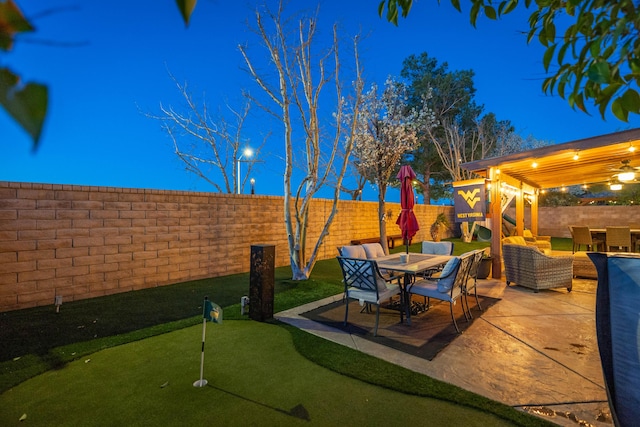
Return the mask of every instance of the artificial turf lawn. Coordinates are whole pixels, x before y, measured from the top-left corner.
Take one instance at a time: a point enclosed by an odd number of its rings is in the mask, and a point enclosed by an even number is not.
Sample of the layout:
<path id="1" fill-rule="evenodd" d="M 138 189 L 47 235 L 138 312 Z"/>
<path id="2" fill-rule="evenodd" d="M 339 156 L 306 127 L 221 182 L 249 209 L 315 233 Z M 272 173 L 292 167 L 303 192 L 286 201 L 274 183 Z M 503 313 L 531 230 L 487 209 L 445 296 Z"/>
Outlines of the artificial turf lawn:
<path id="1" fill-rule="evenodd" d="M 94 357 L 93 353 L 141 340 L 161 339 L 166 333 L 201 324 L 202 297 L 206 295 L 225 308 L 226 325 L 233 323 L 228 319 L 240 319 L 239 298 L 248 293 L 248 273 L 191 282 L 64 304 L 59 314 L 55 314 L 51 307 L 43 307 L 0 314 L 0 348 L 0 391 L 2 400 L 22 387 L 17 385 L 30 378 L 45 372 L 44 376 L 52 375 Z M 458 388 L 406 370 L 314 336 L 286 325 L 280 325 L 282 329 L 289 330 L 297 351 L 317 364 L 388 389 L 402 390 L 417 396 L 429 396 L 481 409 L 512 421 L 515 425 L 550 425 L 541 420 Z M 276 285 L 275 312 L 340 293 L 342 289 L 340 269 L 334 258 L 317 262 L 310 280 L 302 282 L 290 281 L 291 273 L 288 267 L 276 268 Z M 454 255 L 473 249 L 488 246 L 486 242 L 463 243 L 455 240 Z M 411 251 L 420 252 L 420 243 L 410 246 Z M 279 363 L 276 356 L 265 363 Z M 398 247 L 391 252 L 403 251 L 405 247 Z M 343 404 L 338 411 L 348 411 Z M 448 411 L 457 411 L 454 405 Z M 38 381 L 39 376 L 31 381 Z"/>
<path id="2" fill-rule="evenodd" d="M 490 413 L 436 399 L 406 394 L 345 376 L 316 364 L 295 351 L 291 335 L 286 328 L 274 324 L 237 320 L 226 321 L 221 325 L 207 324 L 207 335 L 204 376 L 210 383 L 205 388 L 196 388 L 191 384 L 199 378 L 201 332 L 203 326 L 198 325 L 139 341 L 103 350 L 31 379 L 0 395 L 0 426 L 20 425 L 19 419 L 26 415 L 25 425 L 224 425 L 233 426 L 264 425 L 440 425 L 497 426 L 514 424 Z M 378 376 L 377 369 L 388 365 L 375 362 L 364 367 L 357 358 L 341 361 L 354 364 L 354 371 L 368 371 L 374 380 Z M 408 381 L 406 388 L 415 389 L 423 376 L 412 373 L 407 377 L 399 377 Z M 532 417 L 505 406 L 503 410 L 513 412 L 524 420 Z M 464 399 L 473 394 L 458 389 L 459 397 Z"/>

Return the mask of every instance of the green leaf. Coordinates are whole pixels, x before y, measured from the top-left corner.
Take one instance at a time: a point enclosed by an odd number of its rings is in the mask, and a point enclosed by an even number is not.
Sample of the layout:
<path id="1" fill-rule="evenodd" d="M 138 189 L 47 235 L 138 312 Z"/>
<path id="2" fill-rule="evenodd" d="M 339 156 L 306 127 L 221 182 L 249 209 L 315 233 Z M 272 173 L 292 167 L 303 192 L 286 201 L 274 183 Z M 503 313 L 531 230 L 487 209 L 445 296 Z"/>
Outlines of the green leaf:
<path id="1" fill-rule="evenodd" d="M 627 122 L 628 120 L 628 114 L 629 112 L 625 109 L 623 104 L 621 100 L 621 98 L 618 98 L 613 101 L 611 105 L 611 109 L 614 115 L 615 116 L 622 121 Z M 604 119 L 604 114 L 603 117 Z"/>
<path id="2" fill-rule="evenodd" d="M 563 79 L 558 83 L 557 92 L 560 97 L 564 99 L 565 97 L 565 92 L 566 80 Z"/>
<path id="3" fill-rule="evenodd" d="M 378 9 L 378 13 L 380 17 L 382 17 L 384 9 L 385 3 L 386 5 L 386 0 L 382 0 L 379 4 Z"/>
<path id="4" fill-rule="evenodd" d="M 496 11 L 492 6 L 486 5 L 484 8 L 485 15 L 490 19 L 495 20 L 497 19 L 497 16 Z"/>
<path id="5" fill-rule="evenodd" d="M 545 33 L 546 33 L 546 37 L 549 42 L 553 42 L 555 41 L 556 33 L 556 29 L 555 25 L 552 20 L 547 20 L 544 25 Z"/>
<path id="6" fill-rule="evenodd" d="M 475 29 L 476 25 L 477 19 L 480 9 L 481 3 L 475 0 L 470 11 L 470 22 Z"/>
<path id="7" fill-rule="evenodd" d="M 190 18 L 198 0 L 176 0 L 176 3 L 182 15 L 185 25 L 189 25 Z"/>
<path id="8" fill-rule="evenodd" d="M 459 12 L 461 12 L 460 1 L 458 0 L 451 0 L 451 3 L 455 9 Z"/>
<path id="9" fill-rule="evenodd" d="M 389 0 L 388 2 L 387 15 L 387 20 L 397 26 L 399 24 L 397 23 L 398 17 L 397 4 L 397 0 Z"/>
<path id="10" fill-rule="evenodd" d="M 20 79 L 8 69 L 4 68 L 0 70 L 0 103 L 14 120 L 30 135 L 34 143 L 34 149 L 37 148 L 47 110 L 48 98 L 47 87 L 43 85 L 33 83 L 29 83 L 23 87 L 19 86 Z"/>
<path id="11" fill-rule="evenodd" d="M 575 99 L 575 104 L 581 111 L 586 112 L 587 112 L 586 107 L 585 109 L 583 94 L 581 93 L 577 93 L 574 99 Z"/>
<path id="12" fill-rule="evenodd" d="M 545 71 L 548 71 L 551 60 L 553 59 L 555 50 L 558 44 L 554 44 L 549 47 L 546 50 L 543 57 L 543 65 L 545 69 Z"/>
<path id="13" fill-rule="evenodd" d="M 635 113 L 640 113 L 640 96 L 636 90 L 629 88 L 625 92 L 620 99 L 623 106 L 627 111 Z"/>
<path id="14" fill-rule="evenodd" d="M 29 32 L 34 30 L 34 28 L 24 17 L 21 11 L 13 1 L 2 1 L 0 4 L 0 49 L 7 51 L 12 48 L 15 35 L 22 32 Z"/>
<path id="15" fill-rule="evenodd" d="M 402 11 L 402 15 L 405 19 L 406 18 L 411 9 L 413 0 L 398 0 L 401 6 Z"/>
<path id="16" fill-rule="evenodd" d="M 506 4 L 503 9 L 501 9 L 500 15 L 505 15 L 513 11 L 516 7 L 518 3 L 517 1 L 513 0 L 509 0 Z"/>
<path id="17" fill-rule="evenodd" d="M 599 84 L 605 84 L 609 83 L 611 78 L 609 64 L 604 61 L 600 61 L 592 64 L 589 68 L 587 73 L 589 80 Z"/>
<path id="18" fill-rule="evenodd" d="M 570 45 L 565 43 L 560 48 L 557 55 L 557 59 L 558 65 L 562 65 L 564 60 L 564 57 L 566 53 L 566 51 Z"/>

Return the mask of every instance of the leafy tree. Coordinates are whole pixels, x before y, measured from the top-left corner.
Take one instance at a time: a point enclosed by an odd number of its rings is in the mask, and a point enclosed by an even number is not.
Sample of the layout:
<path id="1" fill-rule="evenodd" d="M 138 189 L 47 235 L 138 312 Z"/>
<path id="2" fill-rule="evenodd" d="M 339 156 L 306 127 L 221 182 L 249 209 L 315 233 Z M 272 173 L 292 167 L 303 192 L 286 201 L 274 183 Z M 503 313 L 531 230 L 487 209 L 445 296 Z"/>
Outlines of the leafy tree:
<path id="1" fill-rule="evenodd" d="M 539 196 L 539 205 L 542 206 L 552 207 L 565 206 L 574 206 L 579 205 L 579 198 L 575 195 L 569 192 L 555 191 L 548 191 Z"/>
<path id="2" fill-rule="evenodd" d="M 386 245 L 385 196 L 391 178 L 398 169 L 398 165 L 404 153 L 414 150 L 419 143 L 416 137 L 416 127 L 419 123 L 423 126 L 431 126 L 433 122 L 433 116 L 423 102 L 423 108 L 408 108 L 405 93 L 405 87 L 388 78 L 381 93 L 377 85 L 373 84 L 370 90 L 364 94 L 359 114 L 355 115 L 356 130 L 352 138 L 354 146 L 353 150 L 354 162 L 361 175 L 378 187 L 378 208 L 381 243 L 386 253 L 387 249 Z M 349 115 L 345 117 L 347 124 L 353 120 L 353 116 Z"/>
<path id="3" fill-rule="evenodd" d="M 430 199 L 436 199 L 446 195 L 442 183 L 450 179 L 448 171 L 444 166 L 439 153 L 430 138 L 434 135 L 442 139 L 445 131 L 443 123 L 455 123 L 459 129 L 466 129 L 475 128 L 475 123 L 482 111 L 482 107 L 477 105 L 474 100 L 475 90 L 473 83 L 473 70 L 450 71 L 446 62 L 441 64 L 434 58 L 429 57 L 426 52 L 419 55 L 411 55 L 404 60 L 401 76 L 408 86 L 409 100 L 409 106 L 419 106 L 426 98 L 427 106 L 432 112 L 438 125 L 428 133 L 424 132 L 419 133 L 420 146 L 412 154 L 411 165 L 420 178 L 420 189 L 424 196 L 425 204 L 430 203 Z M 432 194 L 432 183 L 436 183 L 437 192 Z"/>
<path id="4" fill-rule="evenodd" d="M 307 280 L 317 259 L 318 252 L 337 212 L 337 205 L 343 178 L 348 168 L 355 129 L 355 120 L 346 123 L 343 119 L 347 106 L 345 100 L 347 96 L 343 84 L 337 28 L 334 24 L 332 44 L 318 56 L 315 40 L 317 25 L 317 17 L 313 16 L 296 19 L 285 15 L 283 1 L 279 1 L 275 12 L 266 7 L 256 12 L 254 33 L 258 35 L 268 60 L 269 67 L 258 68 L 258 63 L 249 54 L 246 46 L 239 46 L 250 76 L 266 98 L 259 99 L 252 97 L 282 126 L 285 157 L 284 184 L 284 218 L 289 248 L 290 263 L 294 280 Z M 334 185 L 333 205 L 312 249 L 307 251 L 310 201 L 328 183 L 329 179 L 335 180 Z M 362 83 L 357 47 L 359 42 L 357 36 L 354 40 L 355 77 L 348 79 L 354 82 L 352 94 L 353 99 L 351 117 L 358 117 L 361 103 Z M 300 162 L 302 179 L 296 183 L 293 171 L 297 156 L 303 157 Z M 331 123 L 324 123 L 321 112 L 327 108 L 335 109 Z M 324 96 L 324 89 L 332 84 L 335 90 Z M 331 135 L 323 124 L 333 124 L 334 131 Z M 342 140 L 346 134 L 346 145 Z M 326 101 L 330 107 L 324 107 Z"/>
<path id="5" fill-rule="evenodd" d="M 546 72 L 550 73 L 544 80 L 542 87 L 545 93 L 557 93 L 573 107 L 587 113 L 586 102 L 593 102 L 603 118 L 609 104 L 614 115 L 622 121 L 628 121 L 629 113 L 640 114 L 640 96 L 637 91 L 640 81 L 640 43 L 638 36 L 640 29 L 640 3 L 633 0 L 469 0 L 471 24 L 475 26 L 480 14 L 494 20 L 513 11 L 520 5 L 530 10 L 528 37 L 529 43 L 535 39 L 546 48 L 542 61 Z M 378 10 L 381 17 L 386 10 L 386 19 L 397 25 L 399 13 L 406 18 L 411 8 L 413 0 L 381 0 Z M 451 0 L 451 4 L 461 12 L 460 0 Z"/>

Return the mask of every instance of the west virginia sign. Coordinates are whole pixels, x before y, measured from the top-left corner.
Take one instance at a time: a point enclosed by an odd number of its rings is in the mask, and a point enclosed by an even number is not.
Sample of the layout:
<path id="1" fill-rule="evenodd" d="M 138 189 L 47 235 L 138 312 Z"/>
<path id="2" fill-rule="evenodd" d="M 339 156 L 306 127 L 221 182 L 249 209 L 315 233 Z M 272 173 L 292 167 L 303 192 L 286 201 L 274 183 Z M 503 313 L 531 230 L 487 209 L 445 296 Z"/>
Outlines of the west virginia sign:
<path id="1" fill-rule="evenodd" d="M 486 209 L 485 184 L 484 180 L 473 180 L 469 181 L 458 181 L 453 184 L 454 192 L 455 218 L 455 222 L 478 221 L 483 221 L 486 217 Z"/>

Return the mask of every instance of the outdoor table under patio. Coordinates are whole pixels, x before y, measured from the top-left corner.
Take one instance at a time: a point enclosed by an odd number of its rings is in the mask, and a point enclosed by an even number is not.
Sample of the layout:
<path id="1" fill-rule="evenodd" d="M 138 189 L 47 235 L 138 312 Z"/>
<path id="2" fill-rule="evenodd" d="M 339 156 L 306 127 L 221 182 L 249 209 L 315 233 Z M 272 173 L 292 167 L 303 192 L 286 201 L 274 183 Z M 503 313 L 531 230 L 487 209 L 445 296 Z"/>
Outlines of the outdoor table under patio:
<path id="1" fill-rule="evenodd" d="M 379 268 L 385 270 L 403 273 L 404 277 L 400 284 L 401 288 L 403 294 L 401 300 L 405 306 L 401 308 L 406 312 L 407 324 L 411 326 L 411 309 L 410 296 L 406 291 L 412 279 L 416 275 L 435 268 L 448 262 L 453 257 L 446 255 L 437 255 L 414 253 L 397 253 L 383 257 L 375 258 Z M 402 259 L 407 255 L 409 260 Z"/>

